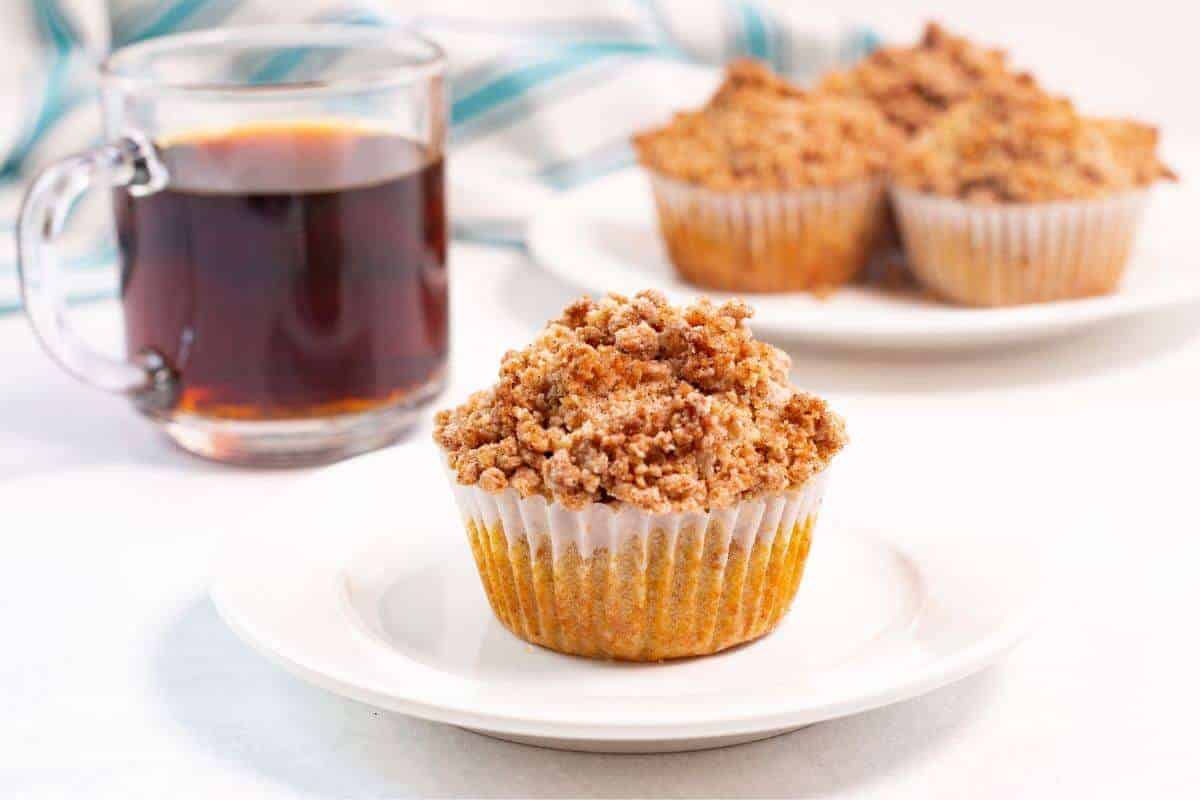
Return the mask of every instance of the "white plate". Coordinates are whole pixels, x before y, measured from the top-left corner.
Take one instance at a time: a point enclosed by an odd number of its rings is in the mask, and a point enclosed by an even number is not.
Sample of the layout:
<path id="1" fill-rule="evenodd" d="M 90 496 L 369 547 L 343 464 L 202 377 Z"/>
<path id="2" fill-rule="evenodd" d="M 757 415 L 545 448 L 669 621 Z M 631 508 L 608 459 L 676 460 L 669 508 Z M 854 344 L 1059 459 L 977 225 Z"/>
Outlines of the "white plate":
<path id="1" fill-rule="evenodd" d="M 810 566 L 792 610 L 776 632 L 758 642 L 711 657 L 655 664 L 622 664 L 561 655 L 518 641 L 494 619 L 479 583 L 453 501 L 431 445 L 411 444 L 339 464 L 302 481 L 297 489 L 269 503 L 258 523 L 232 534 L 211 592 L 221 616 L 245 641 L 290 671 L 319 686 L 372 705 L 517 741 L 562 748 L 614 752 L 643 752 L 697 749 L 745 742 L 913 697 L 982 669 L 1019 641 L 1030 618 L 1034 561 L 1023 546 L 966 535 L 877 538 L 821 520 L 816 533 Z"/>
<path id="2" fill-rule="evenodd" d="M 1103 297 L 1000 309 L 972 309 L 945 305 L 916 293 L 852 287 L 821 300 L 805 293 L 747 295 L 756 310 L 753 326 L 758 334 L 832 344 L 872 347 L 951 347 L 1037 339 L 1114 318 L 1161 309 L 1200 298 L 1200 232 L 1193 218 L 1200 201 L 1194 182 L 1157 188 L 1124 282 L 1118 293 Z M 675 275 L 658 234 L 648 183 L 640 169 L 627 169 L 562 194 L 532 219 L 526 235 L 532 255 L 550 272 L 596 295 L 611 291 L 627 294 L 658 287 L 679 302 L 703 295 L 726 296 L 693 288 Z M 1199 152 L 1186 162 L 1200 164 Z"/>

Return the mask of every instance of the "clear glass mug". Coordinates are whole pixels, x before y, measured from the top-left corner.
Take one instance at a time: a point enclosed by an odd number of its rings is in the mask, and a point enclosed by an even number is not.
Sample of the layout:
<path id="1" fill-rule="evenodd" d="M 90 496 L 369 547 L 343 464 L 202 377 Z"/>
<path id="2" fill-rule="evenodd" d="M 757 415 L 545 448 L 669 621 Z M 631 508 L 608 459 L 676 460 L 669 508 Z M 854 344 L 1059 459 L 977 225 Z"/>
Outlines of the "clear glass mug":
<path id="1" fill-rule="evenodd" d="M 153 39 L 115 52 L 100 68 L 107 143 L 59 162 L 39 175 L 27 191 L 18 226 L 19 262 L 25 310 L 46 350 L 69 372 L 88 384 L 126 396 L 184 449 L 220 461 L 268 465 L 322 462 L 375 448 L 398 438 L 443 384 L 449 352 L 443 155 L 446 130 L 443 53 L 437 45 L 407 32 L 358 26 L 302 25 L 216 30 Z M 92 187 L 111 188 L 119 255 L 127 360 L 117 360 L 91 349 L 67 324 L 63 283 L 53 246 L 76 200 Z"/>

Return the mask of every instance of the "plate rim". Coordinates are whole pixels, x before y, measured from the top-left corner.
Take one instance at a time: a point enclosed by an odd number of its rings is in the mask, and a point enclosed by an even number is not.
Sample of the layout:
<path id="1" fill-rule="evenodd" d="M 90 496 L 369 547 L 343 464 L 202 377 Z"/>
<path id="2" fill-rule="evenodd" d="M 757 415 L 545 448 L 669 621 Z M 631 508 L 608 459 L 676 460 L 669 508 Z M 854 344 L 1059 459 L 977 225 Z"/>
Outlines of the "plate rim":
<path id="1" fill-rule="evenodd" d="M 1022 641 L 1035 626 L 1043 601 L 1042 554 L 1035 542 L 1024 537 L 971 537 L 975 540 L 1003 542 L 1006 550 L 1015 547 L 1027 556 L 1025 574 L 1017 579 L 1024 589 L 1017 608 L 1008 610 L 1002 621 L 980 639 L 925 666 L 887 673 L 885 678 L 858 684 L 855 691 L 835 691 L 806 703 L 802 693 L 781 691 L 769 698 L 749 698 L 714 709 L 710 703 L 702 716 L 683 715 L 674 709 L 658 709 L 637 719 L 615 720 L 594 714 L 580 721 L 545 715 L 540 705 L 523 705 L 517 698 L 499 704 L 494 698 L 463 699 L 455 702 L 421 696 L 419 689 L 398 693 L 395 686 L 385 687 L 296 653 L 294 647 L 265 631 L 229 599 L 230 566 L 248 546 L 248 537 L 256 538 L 259 545 L 280 536 L 284 526 L 253 525 L 258 516 L 228 534 L 208 590 L 219 616 L 244 643 L 291 674 L 319 688 L 366 704 L 433 721 L 496 732 L 582 740 L 636 741 L 697 739 L 791 728 L 859 713 L 923 695 L 987 668 Z M 919 552 L 914 556 L 913 542 L 897 542 L 857 526 L 836 526 L 836 534 L 870 538 L 920 565 Z M 301 493 L 313 482 L 330 480 L 329 474 L 352 465 L 360 468 L 388 450 L 318 471 L 293 485 L 290 491 Z M 388 653 L 425 669 L 434 669 L 396 649 Z M 339 546 L 347 552 L 366 543 L 360 535 Z M 273 497 L 272 503 L 286 503 L 289 491 Z"/>
<path id="2" fill-rule="evenodd" d="M 651 722 L 634 721 L 609 723 L 601 721 L 572 722 L 535 716 L 454 707 L 378 691 L 331 675 L 289 658 L 254 637 L 215 593 L 212 599 L 220 617 L 243 642 L 288 673 L 316 687 L 364 704 L 430 721 L 499 733 L 511 733 L 563 739 L 630 741 L 705 739 L 719 736 L 745 734 L 766 731 L 782 731 L 870 711 L 923 696 L 986 669 L 1030 635 L 1029 625 L 1009 626 L 947 660 L 941 668 L 894 684 L 879 686 L 850 698 L 841 698 L 811 706 L 771 712 L 688 720 Z"/>

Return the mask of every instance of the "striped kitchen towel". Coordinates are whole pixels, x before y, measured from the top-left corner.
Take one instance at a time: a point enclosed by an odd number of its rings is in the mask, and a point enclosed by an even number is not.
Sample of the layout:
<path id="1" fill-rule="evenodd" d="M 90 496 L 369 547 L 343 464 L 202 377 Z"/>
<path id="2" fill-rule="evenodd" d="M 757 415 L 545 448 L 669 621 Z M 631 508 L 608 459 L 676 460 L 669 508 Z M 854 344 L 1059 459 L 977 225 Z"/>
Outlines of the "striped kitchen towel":
<path id="1" fill-rule="evenodd" d="M 801 80 L 870 51 L 876 44 L 871 32 L 805 0 L 561 0 L 551 3 L 506 0 L 256 0 L 10 0 L 17 9 L 0 18 L 0 34 L 17 67 L 0 75 L 0 102 L 7 125 L 0 133 L 0 311 L 18 308 L 12 224 L 23 182 L 43 164 L 97 140 L 99 125 L 94 90 L 95 64 L 113 47 L 178 31 L 219 26 L 305 21 L 394 26 L 416 30 L 438 41 L 449 52 L 451 117 L 450 202 L 456 237 L 499 244 L 520 244 L 524 218 L 556 192 L 632 163 L 628 134 L 666 117 L 673 109 L 701 103 L 719 78 L 719 65 L 736 56 L 752 55 Z M 111 294 L 115 281 L 111 227 L 104 197 L 82 204 L 62 249 L 72 272 L 72 297 L 83 299 Z"/>

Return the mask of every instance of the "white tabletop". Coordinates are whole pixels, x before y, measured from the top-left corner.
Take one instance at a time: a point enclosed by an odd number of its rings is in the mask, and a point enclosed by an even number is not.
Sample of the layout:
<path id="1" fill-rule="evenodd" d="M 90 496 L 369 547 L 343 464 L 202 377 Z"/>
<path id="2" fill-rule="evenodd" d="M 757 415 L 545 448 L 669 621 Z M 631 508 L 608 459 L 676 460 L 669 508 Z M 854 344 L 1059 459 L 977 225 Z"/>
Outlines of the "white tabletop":
<path id="1" fill-rule="evenodd" d="M 1042 345 L 955 354 L 839 352 L 792 348 L 797 383 L 826 395 L 848 419 L 854 439 L 837 491 L 861 497 L 862 517 L 884 527 L 892 514 L 964 530 L 1010 528 L 1044 541 L 1052 582 L 1045 616 L 1035 634 L 996 668 L 917 700 L 735 749 L 665 756 L 600 756 L 538 750 L 374 710 L 309 688 L 244 647 L 220 622 L 205 594 L 211 555 L 244 518 L 306 473 L 237 470 L 206 464 L 174 449 L 122 402 L 73 383 L 40 352 L 22 318 L 0 319 L 0 504 L 6 556 L 0 560 L 0 688 L 0 797 L 365 798 L 416 796 L 585 796 L 1080 797 L 1181 796 L 1200 783 L 1193 719 L 1200 706 L 1195 615 L 1199 600 L 1195 454 L 1200 441 L 1200 307 L 1134 320 Z M 1197 115 L 1172 101 L 1190 86 L 1172 74 L 1196 28 L 1091 3 L 1064 9 L 1022 0 L 964 16 L 969 30 L 1010 41 L 1036 65 L 1058 59 L 1062 88 L 1091 86 L 1094 98 L 1177 121 Z M 502 350 L 521 344 L 573 294 L 513 251 L 457 246 L 452 251 L 455 326 L 453 383 L 447 401 L 490 381 Z M 100 304 L 78 312 L 83 329 L 114 342 L 119 323 L 115 304 Z M 1152 72 L 1135 74 L 1113 65 L 1128 59 Z"/>
<path id="2" fill-rule="evenodd" d="M 210 556 L 238 522 L 305 473 L 237 470 L 211 465 L 175 450 L 123 403 L 73 383 L 41 354 L 20 317 L 0 321 L 0 355 L 7 381 L 0 399 L 0 488 L 7 555 L 0 565 L 4 724 L 0 726 L 0 796 L 37 797 L 285 797 L 653 795 L 1012 796 L 1025 787 L 1079 790 L 1076 796 L 1170 796 L 1199 781 L 1190 713 L 1196 710 L 1194 611 L 1198 604 L 1194 453 L 1200 440 L 1200 308 L 1157 319 L 1133 321 L 1041 346 L 946 355 L 794 351 L 796 382 L 828 395 L 849 420 L 854 438 L 837 491 L 861 496 L 863 518 L 885 526 L 890 513 L 963 529 L 1009 527 L 1044 539 L 1055 584 L 1038 631 L 1000 666 L 922 699 L 731 750 L 667 756 L 595 756 L 538 750 L 373 710 L 305 686 L 248 649 L 223 627 L 205 593 Z M 453 253 L 455 397 L 489 380 L 502 350 L 525 341 L 572 293 L 515 253 L 459 246 Z M 117 307 L 108 303 L 81 311 L 79 324 L 99 337 L 116 334 Z"/>

